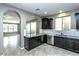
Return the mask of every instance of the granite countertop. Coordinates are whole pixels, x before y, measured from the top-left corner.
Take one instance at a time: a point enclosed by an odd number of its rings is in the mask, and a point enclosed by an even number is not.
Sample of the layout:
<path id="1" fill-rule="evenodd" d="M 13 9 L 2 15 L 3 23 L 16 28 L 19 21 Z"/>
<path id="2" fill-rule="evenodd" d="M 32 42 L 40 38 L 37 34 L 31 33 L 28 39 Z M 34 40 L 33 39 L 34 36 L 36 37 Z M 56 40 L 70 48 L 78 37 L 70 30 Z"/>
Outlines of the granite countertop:
<path id="1" fill-rule="evenodd" d="M 54 36 L 65 37 L 70 38 L 79 39 L 79 36 L 75 36 L 65 35 L 56 35 Z"/>
<path id="2" fill-rule="evenodd" d="M 33 37 L 45 35 L 46 34 L 37 34 L 37 35 L 25 36 L 23 36 L 29 38 Z"/>

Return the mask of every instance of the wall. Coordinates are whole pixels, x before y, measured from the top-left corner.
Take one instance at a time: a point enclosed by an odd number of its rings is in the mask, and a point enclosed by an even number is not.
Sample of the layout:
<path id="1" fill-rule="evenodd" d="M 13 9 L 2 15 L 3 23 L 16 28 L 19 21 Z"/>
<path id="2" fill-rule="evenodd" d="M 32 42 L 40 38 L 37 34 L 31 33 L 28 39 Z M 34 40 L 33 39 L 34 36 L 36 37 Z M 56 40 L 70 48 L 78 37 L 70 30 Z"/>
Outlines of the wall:
<path id="1" fill-rule="evenodd" d="M 15 11 L 19 13 L 21 17 L 21 45 L 19 46 L 24 47 L 24 31 L 26 23 L 26 21 L 30 20 L 34 18 L 40 19 L 40 17 L 34 15 L 29 13 L 17 8 L 4 4 L 0 4 L 0 56 L 3 52 L 3 15 L 6 11 L 11 10 Z"/>
<path id="2" fill-rule="evenodd" d="M 53 15 L 48 17 L 49 18 L 53 18 L 55 22 L 55 18 L 66 16 L 69 16 L 70 14 L 71 18 L 71 29 L 76 29 L 76 24 L 75 13 L 79 12 L 79 9 L 76 9 L 69 11 L 58 14 Z M 53 24 L 55 23 L 54 21 Z M 53 25 L 53 27 L 54 27 L 54 26 Z"/>
<path id="3" fill-rule="evenodd" d="M 54 19 L 53 24 L 53 28 L 56 28 L 54 27 L 55 23 L 55 18 L 66 16 L 70 15 L 71 17 L 71 30 L 69 31 L 63 31 L 65 30 L 61 31 L 57 31 L 53 29 L 41 30 L 41 33 L 43 33 L 54 36 L 56 34 L 61 34 L 62 31 L 63 33 L 63 34 L 75 36 L 79 36 L 79 31 L 76 30 L 76 22 L 75 13 L 79 12 L 79 9 L 76 9 L 62 13 L 53 15 L 48 17 L 49 18 L 53 18 Z"/>

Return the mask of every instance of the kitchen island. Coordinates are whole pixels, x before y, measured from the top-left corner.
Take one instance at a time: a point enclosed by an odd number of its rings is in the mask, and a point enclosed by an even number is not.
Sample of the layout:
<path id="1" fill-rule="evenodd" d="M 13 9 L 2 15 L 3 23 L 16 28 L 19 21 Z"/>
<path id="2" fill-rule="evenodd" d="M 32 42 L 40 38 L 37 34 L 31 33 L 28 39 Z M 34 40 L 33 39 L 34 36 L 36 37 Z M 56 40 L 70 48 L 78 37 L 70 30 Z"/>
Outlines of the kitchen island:
<path id="1" fill-rule="evenodd" d="M 47 39 L 47 35 L 43 34 L 38 34 L 40 35 L 28 36 L 24 36 L 24 45 L 25 49 L 30 50 L 44 43 L 46 43 Z"/>

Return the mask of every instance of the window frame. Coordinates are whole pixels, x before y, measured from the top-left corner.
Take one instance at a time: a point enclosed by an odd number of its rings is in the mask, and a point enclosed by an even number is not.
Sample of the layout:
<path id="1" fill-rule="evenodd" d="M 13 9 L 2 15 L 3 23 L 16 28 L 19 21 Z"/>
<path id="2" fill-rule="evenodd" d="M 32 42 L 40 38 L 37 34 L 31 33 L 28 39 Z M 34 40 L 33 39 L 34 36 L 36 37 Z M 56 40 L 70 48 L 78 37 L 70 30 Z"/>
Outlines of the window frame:
<path id="1" fill-rule="evenodd" d="M 29 34 L 31 37 L 32 33 L 31 29 L 32 30 L 31 28 L 31 24 L 34 22 L 37 24 L 37 22 L 38 21 L 30 21 L 32 22 L 27 22 L 26 25 L 27 26 L 27 24 L 30 24 L 30 32 L 31 33 L 27 33 L 27 27 L 26 29 L 26 35 Z M 35 36 L 37 33 L 37 26 L 36 24 L 36 29 L 35 27 L 36 31 Z"/>
<path id="2" fill-rule="evenodd" d="M 7 27 L 8 31 L 6 32 L 3 31 L 3 33 L 18 33 L 19 29 L 18 31 L 19 25 L 20 24 L 14 23 L 7 23 L 3 22 L 3 24 L 7 24 L 8 25 L 8 29 Z M 13 25 L 13 31 L 10 32 L 10 30 L 9 25 Z M 14 25 L 17 25 L 17 31 L 14 31 Z"/>
<path id="3" fill-rule="evenodd" d="M 63 25 L 63 18 L 65 17 L 69 17 L 70 16 L 71 18 L 71 15 L 66 15 L 68 16 L 56 17 L 54 19 L 54 28 L 56 31 L 55 26 L 55 19 L 60 18 L 62 18 L 62 30 L 64 30 Z M 71 27 L 70 26 L 70 28 L 71 28 Z"/>

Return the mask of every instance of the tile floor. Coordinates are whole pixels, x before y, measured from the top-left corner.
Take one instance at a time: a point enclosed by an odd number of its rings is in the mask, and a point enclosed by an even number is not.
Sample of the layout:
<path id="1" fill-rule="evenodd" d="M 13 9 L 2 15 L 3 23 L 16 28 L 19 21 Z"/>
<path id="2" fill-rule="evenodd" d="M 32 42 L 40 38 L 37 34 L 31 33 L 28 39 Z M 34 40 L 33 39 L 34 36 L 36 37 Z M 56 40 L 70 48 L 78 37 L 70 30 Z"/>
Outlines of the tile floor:
<path id="1" fill-rule="evenodd" d="M 6 44 L 3 46 L 5 46 L 4 50 L 4 54 L 2 55 L 7 56 L 79 56 L 79 54 L 73 52 L 60 48 L 46 44 L 43 44 L 35 48 L 30 51 L 28 51 L 25 49 L 21 49 L 19 48 L 17 42 L 18 44 L 18 38 L 17 40 L 18 36 L 13 36 L 13 40 L 12 37 L 12 35 L 11 38 L 8 38 L 7 41 L 3 41 L 8 43 L 4 43 Z M 14 37 L 15 37 L 15 38 L 14 39 Z M 10 39 L 11 39 L 11 40 L 10 41 Z"/>

